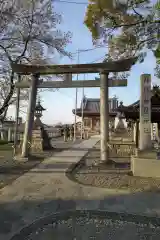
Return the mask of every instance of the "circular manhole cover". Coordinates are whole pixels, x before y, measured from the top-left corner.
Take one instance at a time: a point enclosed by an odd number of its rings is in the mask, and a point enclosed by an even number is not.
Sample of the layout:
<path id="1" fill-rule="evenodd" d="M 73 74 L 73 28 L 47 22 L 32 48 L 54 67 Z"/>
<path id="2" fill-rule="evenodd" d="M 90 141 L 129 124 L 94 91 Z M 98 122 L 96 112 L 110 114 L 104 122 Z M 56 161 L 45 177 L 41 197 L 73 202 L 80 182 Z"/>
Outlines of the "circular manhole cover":
<path id="1" fill-rule="evenodd" d="M 135 240 L 146 239 L 159 240 L 160 232 L 160 219 L 149 217 L 122 214 L 106 212 L 102 211 L 82 211 L 79 210 L 75 211 L 68 211 L 55 214 L 41 219 L 22 229 L 19 233 L 14 236 L 11 240 L 56 240 L 84 240 L 91 239 L 128 240 Z"/>

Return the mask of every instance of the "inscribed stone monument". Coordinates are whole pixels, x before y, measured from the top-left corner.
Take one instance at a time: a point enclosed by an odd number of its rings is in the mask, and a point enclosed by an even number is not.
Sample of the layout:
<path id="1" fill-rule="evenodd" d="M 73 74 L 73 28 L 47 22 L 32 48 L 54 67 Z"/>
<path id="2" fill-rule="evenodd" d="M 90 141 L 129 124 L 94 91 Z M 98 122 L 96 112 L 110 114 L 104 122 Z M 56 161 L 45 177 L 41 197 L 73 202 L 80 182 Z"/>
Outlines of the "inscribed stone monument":
<path id="1" fill-rule="evenodd" d="M 151 75 L 149 74 L 145 74 L 141 75 L 141 87 L 140 106 L 140 141 L 139 146 L 140 150 L 144 150 L 152 148 L 151 147 Z"/>

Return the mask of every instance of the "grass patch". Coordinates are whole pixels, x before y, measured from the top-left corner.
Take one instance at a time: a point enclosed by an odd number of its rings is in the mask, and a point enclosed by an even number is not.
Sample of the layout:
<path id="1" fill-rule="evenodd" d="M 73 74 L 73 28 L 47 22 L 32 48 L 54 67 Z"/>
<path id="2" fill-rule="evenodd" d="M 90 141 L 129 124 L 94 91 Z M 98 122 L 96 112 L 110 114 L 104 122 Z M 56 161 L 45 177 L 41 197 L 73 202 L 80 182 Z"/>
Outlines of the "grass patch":
<path id="1" fill-rule="evenodd" d="M 1 144 L 0 142 L 0 151 L 13 150 L 13 143 Z"/>

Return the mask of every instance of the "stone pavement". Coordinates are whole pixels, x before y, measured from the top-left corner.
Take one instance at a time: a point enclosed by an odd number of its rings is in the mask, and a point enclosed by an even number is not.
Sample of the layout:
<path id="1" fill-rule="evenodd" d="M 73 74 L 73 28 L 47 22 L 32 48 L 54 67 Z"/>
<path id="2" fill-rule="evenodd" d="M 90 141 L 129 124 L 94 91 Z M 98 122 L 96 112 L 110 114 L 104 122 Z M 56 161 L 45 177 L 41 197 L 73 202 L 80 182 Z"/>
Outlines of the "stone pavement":
<path id="1" fill-rule="evenodd" d="M 75 145 L 69 150 L 58 153 L 51 157 L 45 160 L 38 166 L 19 178 L 15 180 L 12 184 L 7 186 L 0 190 L 0 239 L 9 240 L 12 235 L 26 225 L 40 218 L 59 211 L 66 210 L 92 209 L 95 210 L 97 209 L 115 212 L 125 212 L 152 216 L 159 215 L 160 217 L 160 194 L 158 193 L 143 192 L 133 193 L 125 191 L 112 190 L 82 186 L 70 180 L 66 175 L 66 171 L 70 165 L 80 160 L 87 152 L 87 148 L 91 148 L 96 144 L 99 139 L 93 138 L 83 141 L 82 143 Z"/>

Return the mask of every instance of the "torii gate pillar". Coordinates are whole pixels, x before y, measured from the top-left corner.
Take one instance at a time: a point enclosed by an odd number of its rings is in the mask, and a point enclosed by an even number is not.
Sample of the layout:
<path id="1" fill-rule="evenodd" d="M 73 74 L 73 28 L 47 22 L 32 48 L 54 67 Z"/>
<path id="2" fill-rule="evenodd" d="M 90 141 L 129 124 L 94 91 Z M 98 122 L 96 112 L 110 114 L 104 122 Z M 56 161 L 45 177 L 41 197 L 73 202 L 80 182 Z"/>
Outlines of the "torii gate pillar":
<path id="1" fill-rule="evenodd" d="M 32 84 L 30 88 L 30 91 L 29 102 L 27 114 L 25 126 L 24 135 L 23 139 L 22 152 L 21 157 L 23 158 L 27 158 L 29 154 L 31 141 L 32 139 L 32 131 L 34 120 L 34 115 L 36 103 L 37 92 L 37 88 L 39 79 L 39 74 L 37 73 L 32 75 Z"/>
<path id="2" fill-rule="evenodd" d="M 108 97 L 108 74 L 106 73 L 101 73 L 100 76 L 100 140 L 101 146 L 100 148 L 101 162 L 107 162 L 108 160 L 108 150 L 109 132 L 109 114 Z"/>

